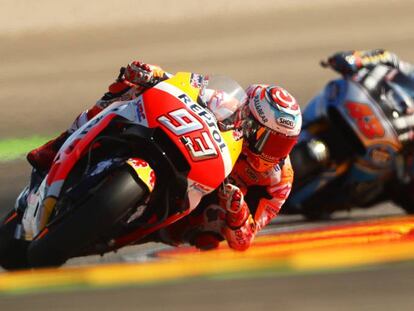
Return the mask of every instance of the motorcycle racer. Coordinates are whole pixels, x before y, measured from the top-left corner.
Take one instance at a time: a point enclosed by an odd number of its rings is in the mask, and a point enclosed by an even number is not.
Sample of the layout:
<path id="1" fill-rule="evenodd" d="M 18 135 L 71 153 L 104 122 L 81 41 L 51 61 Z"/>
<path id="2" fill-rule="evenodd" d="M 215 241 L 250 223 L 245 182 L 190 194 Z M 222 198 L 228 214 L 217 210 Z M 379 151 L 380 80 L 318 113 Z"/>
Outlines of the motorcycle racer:
<path id="1" fill-rule="evenodd" d="M 402 207 L 411 214 L 414 210 L 414 124 L 414 65 L 401 60 L 395 53 L 382 49 L 373 50 L 353 50 L 336 52 L 321 62 L 322 66 L 331 68 L 342 75 L 345 80 L 355 82 L 363 87 L 364 91 L 371 96 L 372 102 L 378 105 L 380 111 L 384 113 L 386 119 L 392 126 L 399 148 L 395 157 L 394 171 L 387 176 L 368 181 L 355 181 L 349 186 L 345 184 L 341 189 L 351 201 L 353 205 L 366 206 L 385 200 L 390 200 Z M 313 114 L 315 106 L 304 113 L 304 129 L 302 133 L 306 133 L 306 127 L 319 118 Z M 369 130 L 380 128 L 375 125 L 373 119 L 365 118 L 360 124 Z M 326 151 L 314 160 L 323 166 L 329 155 Z M 371 167 L 371 172 L 379 172 L 377 176 L 381 176 L 381 168 Z M 304 202 L 295 201 L 295 195 L 290 197 L 296 206 Z M 316 215 L 320 217 L 323 213 L 318 214 L 309 214 L 311 216 Z M 333 92 L 332 97 L 336 99 L 337 94 Z M 299 185 L 294 191 L 300 192 Z M 311 100 L 312 103 L 324 103 Z M 312 143 L 319 143 L 316 139 Z M 312 211 L 310 207 L 307 212 Z M 342 130 L 338 125 L 338 129 Z"/>
<path id="2" fill-rule="evenodd" d="M 233 129 L 243 137 L 245 141 L 241 155 L 237 161 L 227 183 L 215 191 L 215 195 L 204 201 L 193 213 L 152 235 L 150 239 L 173 245 L 189 243 L 201 249 L 209 249 L 217 247 L 220 241 L 225 239 L 230 247 L 237 250 L 244 250 L 248 248 L 257 232 L 269 223 L 278 213 L 290 192 L 293 180 L 293 172 L 288 155 L 296 142 L 301 128 L 301 115 L 300 108 L 294 97 L 281 87 L 273 85 L 252 85 L 247 88 L 248 99 L 242 105 L 235 103 L 229 95 L 219 91 L 207 89 L 201 94 L 201 100 L 214 114 L 221 130 Z M 76 119 L 70 128 L 55 139 L 32 151 L 27 156 L 29 163 L 37 170 L 48 171 L 57 152 L 68 136 L 105 108 L 117 101 L 130 100 L 137 97 L 148 88 L 172 76 L 157 66 L 134 61 L 121 69 L 118 78 L 109 87 L 108 91 L 92 108 L 81 113 Z"/>
<path id="3" fill-rule="evenodd" d="M 321 64 L 326 67 L 330 67 L 344 76 L 351 76 L 357 73 L 361 68 L 372 68 L 379 64 L 383 64 L 401 70 L 404 74 L 411 75 L 414 73 L 413 65 L 407 62 L 402 61 L 395 53 L 382 49 L 374 49 L 372 50 L 354 50 L 337 52 L 329 57 L 326 61 L 322 61 Z"/>

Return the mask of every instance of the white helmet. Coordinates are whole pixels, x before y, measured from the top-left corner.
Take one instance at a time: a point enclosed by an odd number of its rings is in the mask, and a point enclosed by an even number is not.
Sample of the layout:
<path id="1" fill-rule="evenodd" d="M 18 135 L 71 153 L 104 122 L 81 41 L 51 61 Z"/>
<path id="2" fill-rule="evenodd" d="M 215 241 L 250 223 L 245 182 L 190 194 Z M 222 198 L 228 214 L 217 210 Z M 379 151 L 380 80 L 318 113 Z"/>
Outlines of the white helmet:
<path id="1" fill-rule="evenodd" d="M 248 104 L 249 111 L 247 123 L 247 134 L 248 148 L 251 153 L 258 158 L 269 163 L 265 166 L 273 165 L 286 158 L 296 143 L 301 130 L 302 120 L 300 108 L 296 100 L 288 91 L 281 87 L 277 86 L 258 86 L 250 93 Z M 257 165 L 252 165 L 257 169 Z M 259 162 L 256 158 L 256 162 Z"/>

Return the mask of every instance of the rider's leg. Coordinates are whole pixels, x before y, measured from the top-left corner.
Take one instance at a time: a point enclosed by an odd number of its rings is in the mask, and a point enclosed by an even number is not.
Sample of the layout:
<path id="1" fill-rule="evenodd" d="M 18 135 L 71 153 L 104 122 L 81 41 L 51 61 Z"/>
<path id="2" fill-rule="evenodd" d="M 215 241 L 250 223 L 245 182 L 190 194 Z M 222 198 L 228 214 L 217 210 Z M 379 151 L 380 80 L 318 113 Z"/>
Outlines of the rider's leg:
<path id="1" fill-rule="evenodd" d="M 222 229 L 225 224 L 225 219 L 223 209 L 217 205 L 210 205 L 204 208 L 198 208 L 192 213 L 167 227 L 160 230 L 154 236 L 154 241 L 176 246 L 187 243 L 203 250 L 218 248 L 219 242 L 223 240 L 221 233 Z"/>
<path id="2" fill-rule="evenodd" d="M 81 113 L 74 121 L 70 128 L 57 137 L 51 140 L 45 144 L 31 151 L 27 155 L 27 160 L 33 167 L 41 171 L 46 172 L 49 170 L 55 156 L 60 148 L 69 136 L 80 127 L 91 119 L 109 105 L 116 101 L 129 99 L 133 96 L 131 87 L 121 82 L 114 82 L 109 87 L 109 91 L 102 96 L 92 108 Z"/>

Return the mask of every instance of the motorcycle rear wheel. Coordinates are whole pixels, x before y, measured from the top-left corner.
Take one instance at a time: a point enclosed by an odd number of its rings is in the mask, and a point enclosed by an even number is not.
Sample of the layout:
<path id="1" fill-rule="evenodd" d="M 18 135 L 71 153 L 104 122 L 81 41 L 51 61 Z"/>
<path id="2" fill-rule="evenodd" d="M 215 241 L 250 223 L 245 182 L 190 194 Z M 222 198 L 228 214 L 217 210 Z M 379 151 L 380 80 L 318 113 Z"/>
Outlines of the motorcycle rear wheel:
<path id="1" fill-rule="evenodd" d="M 28 251 L 28 260 L 31 267 L 36 267 L 59 266 L 63 264 L 70 258 L 75 257 L 80 254 L 83 250 L 98 240 L 100 236 L 109 231 L 129 211 L 138 205 L 136 204 L 144 199 L 147 194 L 147 190 L 135 177 L 135 173 L 126 166 L 106 178 L 99 188 L 94 190 L 93 195 L 79 206 L 76 210 L 65 218 L 58 222 L 54 223 L 47 227 L 47 233 L 31 242 Z"/>

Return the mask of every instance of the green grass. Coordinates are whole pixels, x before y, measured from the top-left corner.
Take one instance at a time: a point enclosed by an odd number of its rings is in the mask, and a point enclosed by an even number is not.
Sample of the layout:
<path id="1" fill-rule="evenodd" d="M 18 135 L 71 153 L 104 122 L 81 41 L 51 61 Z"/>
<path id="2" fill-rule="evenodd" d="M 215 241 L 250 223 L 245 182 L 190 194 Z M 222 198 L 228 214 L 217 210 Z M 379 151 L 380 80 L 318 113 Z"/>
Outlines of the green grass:
<path id="1" fill-rule="evenodd" d="M 52 138 L 54 136 L 49 137 L 39 136 L 31 136 L 33 137 L 21 138 L 16 138 L 10 139 L 0 140 L 0 162 L 6 162 L 24 158 L 29 151 L 43 144 Z"/>

